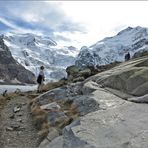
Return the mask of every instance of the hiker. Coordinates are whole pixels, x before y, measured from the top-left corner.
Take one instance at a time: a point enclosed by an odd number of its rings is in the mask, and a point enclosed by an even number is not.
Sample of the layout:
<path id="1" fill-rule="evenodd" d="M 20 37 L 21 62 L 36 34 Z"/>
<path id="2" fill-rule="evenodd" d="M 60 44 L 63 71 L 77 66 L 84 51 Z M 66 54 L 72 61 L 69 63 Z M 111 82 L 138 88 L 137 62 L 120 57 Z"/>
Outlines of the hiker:
<path id="1" fill-rule="evenodd" d="M 128 52 L 125 56 L 125 61 L 131 60 L 130 59 L 130 53 Z"/>
<path id="2" fill-rule="evenodd" d="M 6 90 L 2 93 L 2 97 L 3 95 L 4 97 L 8 95 L 7 92 L 7 90 Z"/>
<path id="3" fill-rule="evenodd" d="M 42 82 L 45 81 L 44 68 L 44 66 L 42 66 L 41 65 L 39 74 L 37 78 L 38 87 L 37 92 L 41 92 L 43 88 L 44 83 Z"/>

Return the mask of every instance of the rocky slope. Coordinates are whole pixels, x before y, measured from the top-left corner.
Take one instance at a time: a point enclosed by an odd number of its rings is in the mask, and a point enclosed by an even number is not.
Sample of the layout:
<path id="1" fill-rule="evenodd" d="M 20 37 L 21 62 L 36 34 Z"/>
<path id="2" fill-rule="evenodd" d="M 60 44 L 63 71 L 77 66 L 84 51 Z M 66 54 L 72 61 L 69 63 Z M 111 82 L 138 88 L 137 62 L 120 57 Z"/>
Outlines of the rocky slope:
<path id="1" fill-rule="evenodd" d="M 17 62 L 24 66 L 27 69 L 31 71 L 36 75 L 38 74 L 40 65 L 44 65 L 45 66 L 45 70 L 46 80 L 58 80 L 64 77 L 66 77 L 66 73 L 65 71 L 66 67 L 71 65 L 74 64 L 75 60 L 75 56 L 78 54 L 78 50 L 74 47 L 71 46 L 67 47 L 61 47 L 54 41 L 50 38 L 46 36 L 41 36 L 29 33 L 24 34 L 14 33 L 8 33 L 3 36 L 3 38 L 5 43 L 9 48 L 11 52 L 13 57 L 17 60 Z"/>
<path id="2" fill-rule="evenodd" d="M 3 38 L 1 35 L 0 40 L 0 82 L 3 83 L 33 83 L 35 82 L 35 75 L 33 73 L 26 69 L 16 61 L 15 60 L 12 56 L 12 55 L 9 49 L 5 44 L 3 40 Z"/>
<path id="3" fill-rule="evenodd" d="M 41 108 L 46 110 L 49 124 L 51 127 L 51 121 L 54 121 L 55 127 L 59 124 L 59 120 L 62 119 L 62 122 L 67 120 L 68 116 L 66 110 L 54 109 L 61 107 L 60 101 L 69 102 L 70 107 L 74 109 L 78 112 L 78 116 L 71 121 L 67 126 L 63 127 L 61 135 L 56 133 L 58 132 L 49 129 L 49 133 L 46 139 L 40 144 L 39 148 L 77 148 L 116 148 L 114 147 L 123 148 L 127 147 L 134 148 L 147 148 L 148 146 L 147 142 L 148 138 L 148 129 L 147 124 L 148 120 L 147 113 L 148 115 L 147 101 L 148 103 L 147 87 L 148 79 L 147 75 L 148 71 L 148 57 L 147 56 L 135 59 L 122 63 L 115 67 L 111 69 L 97 74 L 81 82 L 73 83 L 51 90 L 41 95 L 34 99 L 33 104 L 37 104 Z M 52 102 L 56 102 L 55 106 L 51 105 Z M 48 109 L 45 107 L 49 107 Z"/>
<path id="4" fill-rule="evenodd" d="M 134 28 L 130 27 L 129 27 L 119 32 L 116 36 L 110 37 L 108 37 L 100 41 L 89 47 L 83 46 L 85 47 L 82 47 L 75 63 L 77 65 L 75 66 L 82 67 L 90 66 L 103 65 L 108 64 L 117 61 L 124 61 L 124 57 L 127 52 L 129 51 L 132 57 L 136 52 L 141 51 L 147 51 L 148 49 L 148 28 L 139 27 L 139 26 Z"/>

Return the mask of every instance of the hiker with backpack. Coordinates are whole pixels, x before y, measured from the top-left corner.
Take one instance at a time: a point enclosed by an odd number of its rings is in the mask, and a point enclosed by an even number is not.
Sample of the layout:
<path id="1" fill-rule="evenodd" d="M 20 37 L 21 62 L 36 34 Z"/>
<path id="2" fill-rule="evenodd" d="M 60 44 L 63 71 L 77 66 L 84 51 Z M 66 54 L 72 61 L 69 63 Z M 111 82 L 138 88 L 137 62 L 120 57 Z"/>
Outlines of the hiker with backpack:
<path id="1" fill-rule="evenodd" d="M 44 66 L 41 66 L 40 69 L 39 76 L 38 74 L 37 81 L 38 85 L 37 92 L 42 92 L 44 83 L 42 82 L 45 81 L 44 68 Z"/>
<path id="2" fill-rule="evenodd" d="M 125 61 L 131 60 L 130 59 L 130 53 L 128 52 L 125 56 Z"/>

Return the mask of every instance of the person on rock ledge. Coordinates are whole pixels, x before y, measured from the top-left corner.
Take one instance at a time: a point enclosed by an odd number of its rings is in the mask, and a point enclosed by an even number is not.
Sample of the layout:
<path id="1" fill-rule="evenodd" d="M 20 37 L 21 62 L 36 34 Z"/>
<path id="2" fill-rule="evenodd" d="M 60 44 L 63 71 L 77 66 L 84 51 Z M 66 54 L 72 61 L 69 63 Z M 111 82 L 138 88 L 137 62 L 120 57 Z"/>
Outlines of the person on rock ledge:
<path id="1" fill-rule="evenodd" d="M 130 60 L 131 56 L 130 58 L 130 53 L 128 52 L 125 56 L 125 61 L 126 61 Z"/>
<path id="2" fill-rule="evenodd" d="M 44 83 L 43 83 L 45 80 L 44 70 L 44 66 L 41 66 L 40 69 L 39 76 L 38 74 L 37 80 L 38 86 L 37 90 L 38 94 L 40 92 L 42 92 Z"/>

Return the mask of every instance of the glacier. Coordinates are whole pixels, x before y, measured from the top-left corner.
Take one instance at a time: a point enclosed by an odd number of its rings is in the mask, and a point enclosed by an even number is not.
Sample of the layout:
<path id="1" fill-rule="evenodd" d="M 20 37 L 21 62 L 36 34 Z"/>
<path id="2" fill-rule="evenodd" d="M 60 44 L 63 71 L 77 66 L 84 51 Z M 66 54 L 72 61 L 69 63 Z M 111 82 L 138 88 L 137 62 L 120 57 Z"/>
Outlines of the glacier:
<path id="1" fill-rule="evenodd" d="M 60 46 L 48 36 L 38 35 L 37 35 L 30 33 L 23 34 L 19 33 L 10 32 L 3 35 L 3 38 L 5 43 L 9 48 L 15 60 L 22 65 L 27 69 L 34 73 L 37 76 L 41 65 L 44 65 L 45 69 L 46 81 L 56 81 L 64 77 L 68 77 L 65 71 L 66 67 L 67 67 L 74 64 L 75 62 L 76 57 L 79 52 L 80 51 L 76 48 L 72 46 Z"/>

